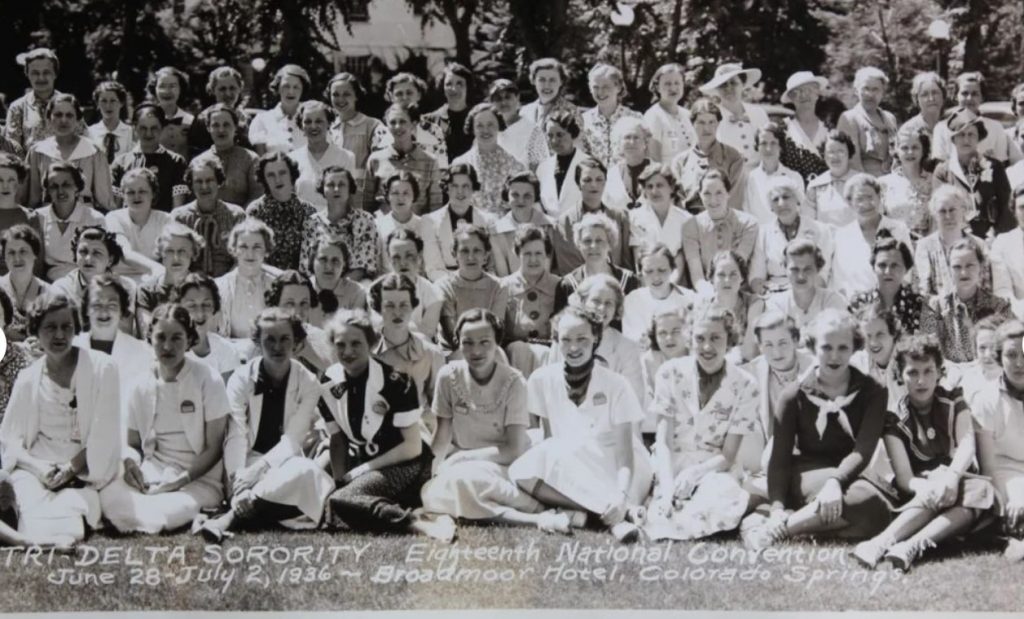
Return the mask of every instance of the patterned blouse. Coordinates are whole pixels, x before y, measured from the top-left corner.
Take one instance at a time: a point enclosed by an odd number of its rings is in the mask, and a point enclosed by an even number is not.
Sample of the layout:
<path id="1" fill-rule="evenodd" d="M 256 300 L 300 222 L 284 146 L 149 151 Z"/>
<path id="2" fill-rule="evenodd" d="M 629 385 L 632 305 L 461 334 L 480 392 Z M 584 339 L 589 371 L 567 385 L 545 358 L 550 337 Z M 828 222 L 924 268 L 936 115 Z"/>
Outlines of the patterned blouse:
<path id="1" fill-rule="evenodd" d="M 921 238 L 931 233 L 935 225 L 928 206 L 933 187 L 931 175 L 923 172 L 917 179 L 908 179 L 899 166 L 893 172 L 878 179 L 883 184 L 883 196 L 884 214 L 890 217 L 904 222 L 911 231 L 915 238 Z"/>
<path id="2" fill-rule="evenodd" d="M 914 291 L 910 286 L 902 285 L 897 293 L 891 310 L 895 315 L 896 321 L 903 335 L 912 335 L 920 331 L 924 314 L 930 313 L 925 297 Z M 877 288 L 870 291 L 858 293 L 852 297 L 849 306 L 850 313 L 856 315 L 870 307 L 881 302 L 880 294 Z"/>
<path id="3" fill-rule="evenodd" d="M 0 363 L 0 420 L 2 420 L 7 407 L 14 383 L 20 371 L 28 367 L 34 360 L 21 345 L 11 344 Z"/>
<path id="4" fill-rule="evenodd" d="M 326 212 L 318 213 L 313 216 L 311 227 L 312 232 L 303 239 L 300 257 L 300 270 L 309 274 L 308 271 L 317 239 L 323 235 L 340 236 L 347 248 L 349 255 L 348 271 L 363 269 L 371 279 L 381 272 L 380 256 L 382 242 L 373 216 L 365 211 L 350 208 L 344 216 L 335 222 L 330 222 Z"/>
<path id="5" fill-rule="evenodd" d="M 8 109 L 6 121 L 6 137 L 19 146 L 23 151 L 27 152 L 33 144 L 53 135 L 45 118 L 45 109 L 49 100 L 44 101 L 37 98 L 33 90 L 14 101 Z M 54 91 L 50 98 L 61 93 Z"/>
<path id="6" fill-rule="evenodd" d="M 490 153 L 482 153 L 475 144 L 471 149 L 454 160 L 453 164 L 467 163 L 473 165 L 478 174 L 482 188 L 477 194 L 476 204 L 483 209 L 499 217 L 508 212 L 509 208 L 501 199 L 501 195 L 505 179 L 513 174 L 526 170 L 525 165 L 518 161 L 507 151 L 500 147 Z"/>
<path id="7" fill-rule="evenodd" d="M 235 259 L 228 250 L 228 237 L 232 228 L 245 218 L 245 211 L 239 206 L 218 200 L 212 212 L 208 214 L 202 212 L 195 201 L 174 209 L 170 215 L 172 220 L 185 225 L 199 233 L 204 238 L 206 245 L 199 260 L 203 272 L 215 278 L 225 274 L 235 266 Z"/>
<path id="8" fill-rule="evenodd" d="M 975 324 L 986 317 L 993 315 L 1006 319 L 1011 318 L 1010 302 L 979 287 L 972 299 L 965 301 L 960 300 L 955 291 L 931 298 L 929 305 L 933 311 L 923 318 L 921 328 L 923 332 L 937 334 L 945 358 L 950 361 L 959 363 L 973 361 L 975 357 Z"/>
<path id="9" fill-rule="evenodd" d="M 274 233 L 274 246 L 266 260 L 267 264 L 283 269 L 295 269 L 299 268 L 301 247 L 304 238 L 310 238 L 314 233 L 313 219 L 316 212 L 312 206 L 300 200 L 294 195 L 286 202 L 281 203 L 268 194 L 251 203 L 246 210 L 247 215 L 259 219 L 268 225 Z"/>
<path id="10" fill-rule="evenodd" d="M 609 167 L 619 159 L 614 156 L 614 146 L 611 140 L 612 131 L 616 123 L 622 118 L 641 118 L 641 114 L 620 104 L 608 119 L 596 107 L 588 109 L 582 113 L 583 122 L 582 135 L 584 142 L 584 148 L 589 154 Z"/>

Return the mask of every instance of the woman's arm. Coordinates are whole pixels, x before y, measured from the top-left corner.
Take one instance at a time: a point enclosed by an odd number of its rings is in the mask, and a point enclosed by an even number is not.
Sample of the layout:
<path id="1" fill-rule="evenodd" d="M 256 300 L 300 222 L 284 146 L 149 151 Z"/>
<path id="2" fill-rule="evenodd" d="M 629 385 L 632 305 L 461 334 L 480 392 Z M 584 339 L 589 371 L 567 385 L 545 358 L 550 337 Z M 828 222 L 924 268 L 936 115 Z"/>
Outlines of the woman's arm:
<path id="1" fill-rule="evenodd" d="M 616 460 L 617 480 L 617 487 L 623 494 L 624 498 L 628 496 L 628 492 L 632 479 L 634 467 L 633 438 L 634 426 L 632 422 L 617 424 L 614 429 L 615 437 L 614 451 Z"/>
<path id="2" fill-rule="evenodd" d="M 909 494 L 917 494 L 923 490 L 924 479 L 915 477 L 911 469 L 909 458 L 903 443 L 895 436 L 887 434 L 883 438 L 886 452 L 891 463 L 895 476 L 895 484 L 901 492 Z"/>
<path id="3" fill-rule="evenodd" d="M 836 479 L 844 490 L 853 482 L 868 465 L 879 443 L 884 425 L 885 413 L 887 409 L 887 391 L 883 389 L 874 389 L 869 398 L 862 402 L 864 414 L 859 431 L 856 437 L 853 451 L 841 460 L 836 470 Z"/>
<path id="4" fill-rule="evenodd" d="M 221 459 L 223 451 L 223 444 L 229 417 L 226 415 L 205 423 L 205 448 L 195 459 L 188 471 L 188 477 L 190 481 L 199 479 L 210 471 Z"/>
<path id="5" fill-rule="evenodd" d="M 435 456 L 432 470 L 435 472 L 448 455 L 450 449 L 452 444 L 452 418 L 437 416 L 438 425 L 431 445 L 431 449 Z"/>
<path id="6" fill-rule="evenodd" d="M 654 449 L 654 470 L 655 468 L 657 494 L 654 498 L 655 501 L 671 501 L 674 490 L 674 475 L 672 469 L 669 437 L 673 435 L 675 430 L 675 419 L 663 416 L 658 419 L 656 433 Z"/>
<path id="7" fill-rule="evenodd" d="M 382 469 L 393 465 L 411 461 L 420 455 L 422 451 L 422 441 L 418 425 L 414 423 L 412 426 L 400 428 L 403 440 L 393 448 L 358 466 L 349 471 L 342 479 L 340 483 L 348 483 L 363 474 Z"/>

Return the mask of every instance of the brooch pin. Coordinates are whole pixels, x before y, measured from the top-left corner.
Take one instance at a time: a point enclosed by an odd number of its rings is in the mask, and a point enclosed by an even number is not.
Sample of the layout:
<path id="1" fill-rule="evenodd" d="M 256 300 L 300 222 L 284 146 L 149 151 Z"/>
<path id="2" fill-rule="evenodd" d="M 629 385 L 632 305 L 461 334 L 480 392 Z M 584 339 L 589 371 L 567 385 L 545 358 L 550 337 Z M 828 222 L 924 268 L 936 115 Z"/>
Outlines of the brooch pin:
<path id="1" fill-rule="evenodd" d="M 382 400 L 378 400 L 372 404 L 372 408 L 373 412 L 377 414 L 382 416 L 386 414 L 388 410 L 388 404 Z"/>
<path id="2" fill-rule="evenodd" d="M 934 440 L 936 437 L 936 433 L 934 429 L 935 428 L 928 428 L 926 432 L 926 437 L 930 440 Z"/>

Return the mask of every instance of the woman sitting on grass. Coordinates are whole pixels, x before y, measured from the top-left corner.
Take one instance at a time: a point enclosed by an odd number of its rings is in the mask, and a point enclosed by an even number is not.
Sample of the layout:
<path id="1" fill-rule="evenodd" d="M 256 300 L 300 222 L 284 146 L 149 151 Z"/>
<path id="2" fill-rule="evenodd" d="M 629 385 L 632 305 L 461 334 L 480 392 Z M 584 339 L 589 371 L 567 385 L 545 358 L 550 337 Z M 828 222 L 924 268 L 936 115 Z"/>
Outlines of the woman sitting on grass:
<path id="1" fill-rule="evenodd" d="M 128 399 L 128 449 L 125 454 L 123 477 L 114 481 L 101 491 L 100 498 L 104 515 L 118 531 L 153 533 L 172 531 L 192 522 L 202 509 L 218 507 L 223 498 L 222 450 L 229 409 L 224 384 L 218 374 L 204 363 L 186 357 L 186 352 L 196 341 L 197 335 L 187 310 L 179 304 L 164 304 L 153 311 L 148 338 L 155 352 L 156 362 L 148 368 L 138 368 L 147 374 L 138 379 Z"/>
<path id="2" fill-rule="evenodd" d="M 783 392 L 773 419 L 773 446 L 768 467 L 768 492 L 770 503 L 770 518 L 755 513 L 745 520 L 741 529 L 745 544 L 754 549 L 764 548 L 798 535 L 821 534 L 849 538 L 874 536 L 891 521 L 889 503 L 880 490 L 861 477 L 877 447 L 883 429 L 886 407 L 886 390 L 878 382 L 851 366 L 850 359 L 854 352 L 863 347 L 864 339 L 853 316 L 836 310 L 824 310 L 809 327 L 806 338 L 818 361 L 817 367 Z"/>
<path id="3" fill-rule="evenodd" d="M 522 526 L 535 526 L 542 530 L 568 533 L 570 529 L 570 514 L 553 510 L 545 511 L 541 503 L 521 490 L 508 476 L 508 466 L 529 448 L 526 382 L 518 371 L 498 359 L 500 327 L 496 316 L 485 309 L 472 309 L 459 318 L 456 332 L 463 359 L 447 364 L 438 377 L 433 407 L 438 419 L 438 430 L 432 443 L 434 478 L 422 488 L 424 510 L 466 519 Z"/>
<path id="4" fill-rule="evenodd" d="M 366 311 L 341 310 L 328 322 L 327 331 L 334 346 L 338 363 L 328 368 L 321 413 L 330 435 L 330 465 L 337 488 L 329 497 L 327 509 L 329 523 L 367 532 L 416 532 L 447 543 L 455 538 L 455 523 L 450 517 L 428 518 L 421 509 L 421 489 L 430 477 L 433 454 L 423 441 L 419 423 L 422 413 L 414 381 L 406 375 L 371 358 L 371 351 L 378 339 Z"/>
<path id="5" fill-rule="evenodd" d="M 545 366 L 534 371 L 528 382 L 528 412 L 541 418 L 545 440 L 529 450 L 509 467 L 509 475 L 522 489 L 547 506 L 585 512 L 597 517 L 620 542 L 628 543 L 638 540 L 640 531 L 636 524 L 638 509 L 650 491 L 652 476 L 648 453 L 642 444 L 636 426 L 643 418 L 643 409 L 627 380 L 596 362 L 603 329 L 601 318 L 572 303 L 554 319 L 553 328 L 563 362 Z M 583 517 L 570 513 L 570 519 L 578 522 Z"/>
<path id="6" fill-rule="evenodd" d="M 646 530 L 653 539 L 697 539 L 737 528 L 748 509 L 751 496 L 741 488 L 737 475 L 731 472 L 744 437 L 758 432 L 757 404 L 758 390 L 755 378 L 726 360 L 726 353 L 738 338 L 730 310 L 711 308 L 701 314 L 690 314 L 691 355 L 666 362 L 658 371 L 652 408 L 659 415 L 655 451 L 656 483 Z"/>
<path id="7" fill-rule="evenodd" d="M 851 556 L 872 569 L 882 560 L 904 573 L 924 551 L 949 538 L 967 531 L 994 502 L 994 490 L 991 482 L 973 474 L 976 448 L 972 416 L 959 390 L 948 391 L 938 385 L 944 369 L 941 349 L 935 336 L 922 334 L 902 340 L 897 347 L 895 361 L 908 394 L 901 398 L 895 410 L 887 413 L 884 434 L 885 447 L 894 470 L 896 491 L 905 502 L 895 520 L 877 536 L 856 546 Z"/>

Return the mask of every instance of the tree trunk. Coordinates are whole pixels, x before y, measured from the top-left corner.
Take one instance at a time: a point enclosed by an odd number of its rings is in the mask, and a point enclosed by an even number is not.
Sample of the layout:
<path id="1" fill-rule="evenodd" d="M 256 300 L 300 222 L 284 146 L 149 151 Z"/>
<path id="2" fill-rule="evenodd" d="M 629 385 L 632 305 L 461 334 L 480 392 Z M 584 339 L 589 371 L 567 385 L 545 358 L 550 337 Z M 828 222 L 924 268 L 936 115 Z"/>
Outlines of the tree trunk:
<path id="1" fill-rule="evenodd" d="M 454 0 L 444 0 L 442 7 L 445 17 L 455 36 L 456 50 L 456 60 L 467 67 L 472 67 L 472 54 L 471 29 L 477 6 L 476 2 L 472 0 L 461 2 Z M 462 8 L 462 16 L 459 15 L 459 8 L 460 4 Z"/>
<path id="2" fill-rule="evenodd" d="M 682 28 L 681 17 L 683 4 L 684 0 L 675 0 L 671 16 L 669 45 L 667 52 L 667 58 L 670 62 L 675 60 L 678 47 L 681 35 Z"/>
<path id="3" fill-rule="evenodd" d="M 964 48 L 963 71 L 969 71 L 982 70 L 981 43 L 981 25 L 983 21 L 984 5 L 983 0 L 968 0 L 967 5 L 968 9 L 963 21 L 967 24 L 967 31 L 964 40 Z"/>
<path id="4" fill-rule="evenodd" d="M 145 86 L 144 78 L 136 69 L 136 61 L 139 44 L 137 40 L 137 24 L 139 9 L 139 4 L 132 0 L 121 2 L 122 22 L 122 41 L 121 52 L 117 62 L 118 80 L 126 86 L 130 92 L 141 92 Z"/>

